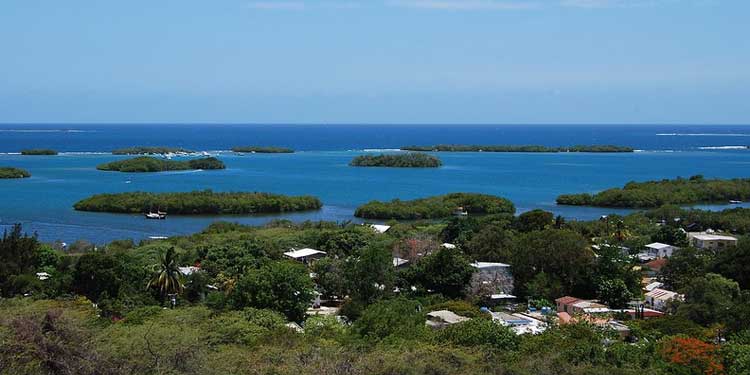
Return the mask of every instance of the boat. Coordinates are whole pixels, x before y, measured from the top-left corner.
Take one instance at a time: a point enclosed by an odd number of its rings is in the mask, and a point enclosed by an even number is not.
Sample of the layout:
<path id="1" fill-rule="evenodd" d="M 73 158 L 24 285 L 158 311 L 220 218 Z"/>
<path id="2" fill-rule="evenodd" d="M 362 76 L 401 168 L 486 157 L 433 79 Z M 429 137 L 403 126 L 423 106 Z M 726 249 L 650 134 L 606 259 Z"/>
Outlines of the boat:
<path id="1" fill-rule="evenodd" d="M 159 220 L 161 220 L 166 219 L 166 215 L 163 215 L 159 213 L 150 212 L 145 214 L 146 219 Z"/>
<path id="2" fill-rule="evenodd" d="M 730 200 L 729 203 L 732 204 L 739 204 L 744 203 L 740 200 Z"/>

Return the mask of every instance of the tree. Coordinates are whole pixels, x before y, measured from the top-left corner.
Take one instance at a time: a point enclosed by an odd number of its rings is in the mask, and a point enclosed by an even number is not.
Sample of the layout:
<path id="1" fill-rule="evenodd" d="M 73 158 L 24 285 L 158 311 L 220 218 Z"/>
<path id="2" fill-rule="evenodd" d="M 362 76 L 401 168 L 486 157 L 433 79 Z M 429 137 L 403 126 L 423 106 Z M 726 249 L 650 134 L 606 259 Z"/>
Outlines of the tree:
<path id="1" fill-rule="evenodd" d="M 313 298 L 313 283 L 306 268 L 301 264 L 289 261 L 273 261 L 255 270 L 251 270 L 241 277 L 234 289 L 231 296 L 233 306 L 237 309 L 252 307 L 260 309 L 268 308 L 283 313 L 289 320 L 301 321 Z"/>
<path id="2" fill-rule="evenodd" d="M 519 236 L 514 243 L 511 262 L 517 295 L 524 296 L 528 295 L 527 284 L 539 273 L 544 271 L 552 284 L 560 284 L 562 294 L 575 294 L 584 297 L 588 294 L 593 296 L 594 291 L 589 289 L 588 274 L 594 262 L 594 255 L 588 246 L 587 240 L 575 232 L 568 230 L 547 229 L 543 231 L 533 231 Z M 535 296 L 551 299 L 559 297 L 559 295 L 550 295 L 548 296 Z"/>
<path id="3" fill-rule="evenodd" d="M 475 270 L 468 261 L 458 250 L 454 249 L 443 248 L 425 257 L 406 271 L 407 276 L 405 278 L 415 284 L 421 285 L 423 289 L 435 291 L 449 298 L 457 298 L 462 297 L 465 293 L 468 285 Z"/>
<path id="4" fill-rule="evenodd" d="M 471 259 L 483 261 L 498 262 L 508 262 L 511 256 L 511 249 L 513 238 L 512 232 L 497 224 L 491 224 L 485 226 L 472 236 L 470 240 L 463 245 L 462 249 Z"/>
<path id="5" fill-rule="evenodd" d="M 517 335 L 507 327 L 501 325 L 489 319 L 474 318 L 466 321 L 448 326 L 437 333 L 437 340 L 457 345 L 470 347 L 477 346 L 482 346 L 493 349 L 508 351 L 516 349 L 520 341 Z"/>
<path id="6" fill-rule="evenodd" d="M 611 308 L 618 309 L 627 307 L 628 303 L 632 300 L 633 296 L 626 284 L 620 279 L 610 279 L 601 281 L 598 285 L 597 296 L 601 301 Z"/>
<path id="7" fill-rule="evenodd" d="M 737 281 L 742 289 L 750 289 L 750 241 L 746 240 L 741 240 L 737 246 L 723 249 L 716 257 L 713 263 L 710 267 L 713 272 L 718 273 L 726 277 Z"/>
<path id="8" fill-rule="evenodd" d="M 375 303 L 366 308 L 361 316 L 352 326 L 354 332 L 363 337 L 379 340 L 391 337 L 405 339 L 413 339 L 418 338 L 424 335 L 426 331 L 425 320 L 425 314 L 419 311 L 419 303 L 402 298 L 397 299 L 383 300 Z"/>
<path id="9" fill-rule="evenodd" d="M 720 275 L 709 273 L 704 276 L 698 277 L 691 281 L 684 289 L 685 297 L 685 302 L 679 305 L 676 314 L 684 316 L 700 324 L 707 325 L 720 322 L 726 322 L 735 303 L 740 298 L 740 289 L 737 282 L 725 278 Z"/>
<path id="10" fill-rule="evenodd" d="M 527 232 L 543 230 L 554 224 L 554 214 L 550 212 L 539 209 L 535 209 L 519 215 L 515 223 L 515 228 L 521 232 Z"/>
<path id="11" fill-rule="evenodd" d="M 673 290 L 680 290 L 687 286 L 692 280 L 705 274 L 711 261 L 711 254 L 707 251 L 690 247 L 686 247 L 675 251 L 661 270 L 661 275 L 665 284 L 666 284 Z"/>
<path id="12" fill-rule="evenodd" d="M 719 375 L 724 373 L 724 368 L 718 347 L 714 344 L 710 344 L 694 338 L 684 337 L 675 337 L 663 343 L 660 352 L 664 360 L 670 364 L 670 373 L 685 374 L 694 374 Z"/>
<path id="13" fill-rule="evenodd" d="M 654 242 L 658 242 L 668 244 L 679 247 L 686 247 L 689 245 L 686 234 L 682 229 L 667 225 L 662 225 L 659 229 L 650 239 Z"/>
<path id="14" fill-rule="evenodd" d="M 182 283 L 182 276 L 175 258 L 175 251 L 173 247 L 168 249 L 165 253 L 160 254 L 160 262 L 158 266 L 158 269 L 152 278 L 147 284 L 147 288 L 153 288 L 157 289 L 162 297 L 163 298 L 169 295 L 175 295 L 180 293 L 183 291 L 184 287 Z"/>
<path id="15" fill-rule="evenodd" d="M 41 264 L 40 257 L 40 245 L 36 237 L 22 234 L 22 229 L 20 224 L 15 224 L 10 232 L 5 231 L 0 241 L 0 295 L 9 297 L 20 291 L 11 284 L 19 284 L 11 281 L 17 276 L 25 274 L 33 274 Z"/>
<path id="16" fill-rule="evenodd" d="M 395 282 L 395 276 L 393 264 L 393 257 L 389 251 L 379 246 L 371 245 L 363 249 L 359 256 L 351 257 L 347 259 L 344 268 L 344 272 L 348 285 L 347 289 L 351 299 L 359 303 L 365 304 L 369 304 L 378 299 L 391 293 Z"/>

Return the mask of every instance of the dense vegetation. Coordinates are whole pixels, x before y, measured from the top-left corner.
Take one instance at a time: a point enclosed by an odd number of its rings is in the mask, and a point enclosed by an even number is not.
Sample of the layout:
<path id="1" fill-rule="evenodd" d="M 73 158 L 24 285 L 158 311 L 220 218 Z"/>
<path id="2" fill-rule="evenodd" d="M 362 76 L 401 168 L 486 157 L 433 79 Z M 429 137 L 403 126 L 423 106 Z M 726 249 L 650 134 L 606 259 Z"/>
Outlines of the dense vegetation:
<path id="1" fill-rule="evenodd" d="M 157 154 L 180 153 L 193 153 L 194 151 L 189 150 L 181 148 L 170 147 L 152 146 L 139 146 L 135 147 L 132 147 L 113 150 L 111 154 L 118 155 L 153 155 Z"/>
<path id="2" fill-rule="evenodd" d="M 155 207 L 174 215 L 213 214 L 252 214 L 290 212 L 294 211 L 315 210 L 322 207 L 320 200 L 311 196 L 287 196 L 267 193 L 249 192 L 214 192 L 210 190 L 172 193 L 131 192 L 108 194 L 98 194 L 75 203 L 74 208 L 81 211 L 107 212 L 114 213 L 143 213 Z"/>
<path id="3" fill-rule="evenodd" d="M 436 157 L 425 153 L 409 152 L 411 153 L 399 154 L 362 155 L 354 158 L 350 163 L 351 166 L 364 167 L 373 167 L 426 168 L 433 168 L 440 167 L 443 163 Z"/>
<path id="4" fill-rule="evenodd" d="M 612 243 L 638 249 L 638 245 L 679 230 L 686 222 L 657 223 L 678 213 L 673 206 L 602 221 L 568 222 L 538 209 L 516 216 L 505 214 L 453 218 L 443 222 L 396 223 L 383 235 L 361 225 L 320 222 L 293 223 L 280 220 L 259 228 L 219 222 L 198 234 L 159 241 L 117 241 L 94 250 L 57 251 L 24 234 L 18 226 L 0 239 L 0 305 L 0 373 L 121 374 L 215 374 L 238 373 L 308 374 L 633 374 L 747 374 L 750 369 L 750 242 L 743 238 L 739 246 L 717 254 L 686 248 L 670 259 L 661 276 L 668 286 L 685 294 L 685 301 L 673 304 L 667 317 L 644 320 L 620 317 L 631 329 L 631 338 L 624 342 L 607 329 L 585 323 L 553 326 L 541 334 L 517 336 L 478 309 L 486 304 L 482 292 L 471 287 L 472 260 L 508 262 L 513 268 L 514 292 L 525 302 L 509 309 L 551 305 L 551 300 L 565 294 L 617 303 L 623 296 L 637 298 L 641 293 L 640 275 L 631 259 L 613 247 L 590 248 L 592 243 Z M 343 300 L 339 318 L 304 314 L 315 290 L 327 299 L 337 296 Z M 472 319 L 438 331 L 425 328 L 425 313 L 440 309 L 453 311 Z M 329 256 L 308 266 L 284 260 L 282 251 L 306 246 L 326 251 Z M 394 254 L 410 260 L 411 267 L 396 269 L 391 264 Z M 187 276 L 175 272 L 176 266 L 197 265 L 201 269 Z M 171 292 L 178 296 L 175 309 L 167 309 Z M 287 327 L 289 321 L 299 323 L 303 332 Z M 442 242 L 455 243 L 458 249 L 440 248 Z M 41 271 L 50 274 L 44 281 L 34 275 Z"/>
<path id="5" fill-rule="evenodd" d="M 238 146 L 231 149 L 233 152 L 244 153 L 294 153 L 294 150 L 289 148 L 277 147 L 250 146 Z"/>
<path id="6" fill-rule="evenodd" d="M 608 145 L 579 145 L 567 147 L 553 147 L 537 145 L 435 145 L 433 146 L 407 146 L 401 147 L 401 150 L 410 151 L 458 152 L 523 152 L 546 153 L 569 152 L 615 153 L 616 152 L 634 152 L 633 148 L 624 146 Z"/>
<path id="7" fill-rule="evenodd" d="M 143 156 L 135 158 L 111 162 L 98 165 L 96 169 L 107 171 L 132 172 L 156 172 L 182 170 L 213 170 L 226 168 L 223 162 L 216 158 L 212 157 L 180 161 L 176 160 L 172 160 L 160 159 L 148 156 Z"/>
<path id="8" fill-rule="evenodd" d="M 11 167 L 0 167 L 0 179 L 8 179 L 23 178 L 27 178 L 31 176 L 29 172 L 23 169 Z"/>
<path id="9" fill-rule="evenodd" d="M 406 220 L 443 218 L 451 216 L 457 209 L 461 208 L 470 214 L 512 214 L 515 210 L 514 205 L 508 199 L 490 195 L 471 193 L 454 193 L 450 194 L 406 201 L 396 199 L 389 202 L 372 201 L 358 207 L 355 212 L 356 217 L 372 219 L 402 219 Z"/>
<path id="10" fill-rule="evenodd" d="M 57 155 L 58 153 L 57 151 L 50 149 L 25 149 L 27 150 L 22 150 L 21 153 L 23 155 Z"/>
<path id="11" fill-rule="evenodd" d="M 594 194 L 578 194 L 560 195 L 557 199 L 557 204 L 570 205 L 610 207 L 643 208 L 651 208 L 669 204 L 726 203 L 731 200 L 743 200 L 750 199 L 750 179 L 733 179 L 729 180 L 713 179 L 705 179 L 699 174 L 688 179 L 680 178 L 673 180 L 668 180 L 641 182 L 630 182 L 623 187 L 610 189 Z"/>

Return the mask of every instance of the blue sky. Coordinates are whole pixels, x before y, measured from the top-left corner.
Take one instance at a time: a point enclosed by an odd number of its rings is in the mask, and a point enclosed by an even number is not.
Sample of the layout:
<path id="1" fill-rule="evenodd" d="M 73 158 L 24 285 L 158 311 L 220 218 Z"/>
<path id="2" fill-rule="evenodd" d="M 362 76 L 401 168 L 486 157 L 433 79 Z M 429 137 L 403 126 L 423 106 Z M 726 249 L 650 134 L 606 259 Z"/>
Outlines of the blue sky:
<path id="1" fill-rule="evenodd" d="M 742 0 L 328 0 L 250 1 L 216 0 L 105 1 L 4 0 L 0 7 L 0 122 L 174 122 L 295 123 L 671 123 L 750 124 L 750 1 Z"/>

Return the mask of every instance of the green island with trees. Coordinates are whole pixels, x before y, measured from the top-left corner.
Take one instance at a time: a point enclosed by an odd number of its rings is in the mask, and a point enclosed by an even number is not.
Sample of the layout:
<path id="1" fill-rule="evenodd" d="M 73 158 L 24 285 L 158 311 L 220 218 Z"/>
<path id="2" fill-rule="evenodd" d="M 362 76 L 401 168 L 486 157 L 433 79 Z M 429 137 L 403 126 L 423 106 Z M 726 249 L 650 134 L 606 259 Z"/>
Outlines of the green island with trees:
<path id="1" fill-rule="evenodd" d="M 115 161 L 98 165 L 96 169 L 106 171 L 131 172 L 156 172 L 186 170 L 217 170 L 226 168 L 223 162 L 215 157 L 211 157 L 187 160 L 170 160 L 157 158 L 149 156 L 143 156 L 130 159 Z"/>
<path id="2" fill-rule="evenodd" d="M 56 150 L 48 149 L 26 149 L 21 151 L 21 155 L 58 155 L 58 153 Z"/>
<path id="3" fill-rule="evenodd" d="M 350 162 L 350 166 L 361 167 L 385 167 L 408 168 L 436 168 L 442 165 L 441 159 L 431 155 L 419 152 L 408 152 L 410 153 L 396 154 L 362 155 L 356 157 Z"/>
<path id="4" fill-rule="evenodd" d="M 231 214 L 244 215 L 303 211 L 320 209 L 323 205 L 319 199 L 311 196 L 288 196 L 276 194 L 256 192 L 214 192 L 210 190 L 199 191 L 166 193 L 132 192 L 105 194 L 98 194 L 77 202 L 73 206 L 75 210 L 96 212 L 125 213 L 131 214 L 148 212 L 155 207 L 172 215 L 210 215 Z"/>
<path id="5" fill-rule="evenodd" d="M 460 211 L 469 214 L 512 214 L 516 211 L 513 203 L 504 198 L 486 194 L 468 193 L 453 193 L 444 195 L 404 201 L 397 199 L 388 202 L 372 201 L 358 207 L 355 212 L 356 217 L 371 219 L 386 219 L 409 220 L 446 218 Z"/>
<path id="6" fill-rule="evenodd" d="M 295 151 L 290 148 L 279 147 L 259 146 L 238 146 L 231 149 L 233 152 L 242 153 L 294 153 Z"/>
<path id="7" fill-rule="evenodd" d="M 31 177 L 31 174 L 26 170 L 18 168 L 12 167 L 0 167 L 0 179 L 7 179 L 26 178 Z"/>
<path id="8" fill-rule="evenodd" d="M 604 153 L 623 153 L 634 152 L 633 147 L 610 145 L 579 145 L 567 147 L 554 147 L 538 145 L 458 145 L 442 144 L 431 146 L 403 146 L 400 150 L 409 151 L 438 152 L 500 152 L 519 153 L 523 152 L 530 153 L 550 153 L 573 152 Z"/>
<path id="9" fill-rule="evenodd" d="M 519 334 L 493 320 L 484 306 L 497 313 L 526 312 L 526 306 L 555 308 L 554 300 L 565 295 L 598 300 L 616 308 L 628 301 L 644 299 L 638 262 L 615 246 L 593 246 L 607 243 L 635 250 L 650 242 L 677 238 L 683 226 L 710 226 L 729 232 L 737 223 L 732 220 L 718 227 L 717 217 L 750 219 L 747 208 L 711 214 L 669 206 L 625 216 L 610 215 L 607 221 L 568 221 L 538 209 L 516 216 L 505 214 L 394 223 L 383 235 L 364 225 L 350 223 L 273 221 L 259 228 L 217 221 L 200 233 L 161 240 L 119 240 L 98 247 L 78 242 L 62 251 L 55 245 L 41 243 L 16 225 L 0 238 L 0 373 L 107 374 L 431 374 L 741 375 L 750 373 L 750 234 L 742 228 L 738 245 L 715 253 L 686 246 L 676 251 L 657 275 L 666 288 L 685 295 L 667 306 L 664 316 L 646 319 L 614 310 L 596 316 L 600 319 L 616 319 L 630 331 L 625 339 L 609 328 L 584 320 L 563 324 L 551 313 L 545 331 L 534 334 Z M 485 291 L 473 287 L 474 261 L 501 262 L 511 265 L 513 293 L 521 303 L 489 305 Z M 467 319 L 437 330 L 425 325 L 429 311 L 449 310 Z M 283 252 L 306 247 L 325 251 L 327 256 L 309 264 L 287 260 Z M 318 315 L 309 308 L 316 294 L 335 315 Z M 394 255 L 409 260 L 406 267 L 393 267 Z M 440 246 L 447 241 L 456 248 Z"/>
<path id="10" fill-rule="evenodd" d="M 564 205 L 630 208 L 653 208 L 665 205 L 679 205 L 709 203 L 728 203 L 735 200 L 740 201 L 750 199 L 750 179 L 706 179 L 700 175 L 696 175 L 687 179 L 679 178 L 672 180 L 665 179 L 658 181 L 636 182 L 629 182 L 622 188 L 615 188 L 606 190 L 593 194 L 567 194 L 558 196 L 556 200 L 557 204 Z"/>
<path id="11" fill-rule="evenodd" d="M 116 149 L 112 151 L 112 155 L 147 155 L 174 154 L 185 154 L 194 153 L 194 151 L 181 148 L 174 147 L 152 146 L 138 146 L 126 148 Z"/>

